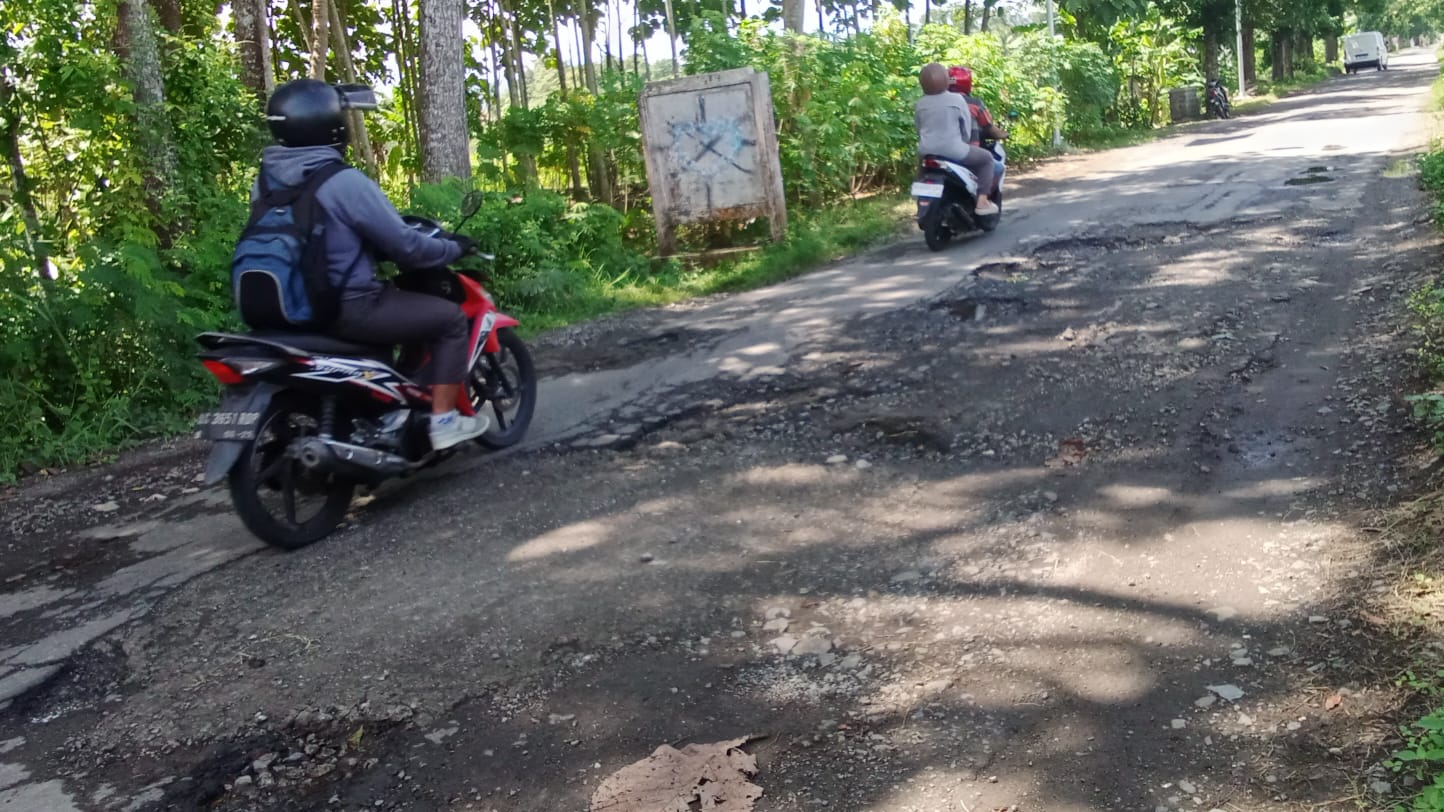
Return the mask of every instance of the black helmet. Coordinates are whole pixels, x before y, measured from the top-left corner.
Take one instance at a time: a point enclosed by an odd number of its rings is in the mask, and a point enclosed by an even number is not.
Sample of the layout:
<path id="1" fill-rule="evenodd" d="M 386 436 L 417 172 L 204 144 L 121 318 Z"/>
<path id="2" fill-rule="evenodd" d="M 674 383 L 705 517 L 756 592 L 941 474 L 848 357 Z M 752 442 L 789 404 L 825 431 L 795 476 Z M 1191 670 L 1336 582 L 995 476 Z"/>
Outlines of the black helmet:
<path id="1" fill-rule="evenodd" d="M 269 100 L 266 112 L 271 134 L 280 145 L 291 147 L 320 146 L 333 146 L 344 149 L 349 140 L 349 130 L 343 95 L 337 87 L 315 79 L 300 79 L 283 84 L 274 91 Z"/>

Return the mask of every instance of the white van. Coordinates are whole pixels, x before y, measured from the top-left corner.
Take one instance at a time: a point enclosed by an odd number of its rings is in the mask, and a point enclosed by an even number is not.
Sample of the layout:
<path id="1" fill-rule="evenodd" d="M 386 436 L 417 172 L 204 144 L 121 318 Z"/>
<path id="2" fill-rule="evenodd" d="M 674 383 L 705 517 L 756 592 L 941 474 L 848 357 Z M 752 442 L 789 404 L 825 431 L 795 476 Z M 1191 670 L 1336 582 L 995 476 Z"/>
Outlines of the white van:
<path id="1" fill-rule="evenodd" d="M 1364 32 L 1344 36 L 1343 41 L 1343 56 L 1344 66 L 1347 72 L 1353 73 L 1364 68 L 1372 67 L 1378 70 L 1385 70 L 1388 66 L 1388 54 L 1383 35 L 1378 32 Z"/>

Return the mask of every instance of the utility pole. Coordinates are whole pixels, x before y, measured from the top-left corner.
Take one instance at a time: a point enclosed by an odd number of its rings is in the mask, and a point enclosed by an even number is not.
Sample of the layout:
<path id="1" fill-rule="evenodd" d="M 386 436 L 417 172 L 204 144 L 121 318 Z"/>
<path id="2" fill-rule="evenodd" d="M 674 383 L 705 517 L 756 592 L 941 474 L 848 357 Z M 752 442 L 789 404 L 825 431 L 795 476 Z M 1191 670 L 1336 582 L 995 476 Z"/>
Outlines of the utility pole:
<path id="1" fill-rule="evenodd" d="M 1242 25 L 1242 0 L 1235 0 L 1236 44 L 1237 81 L 1238 87 L 1237 97 L 1241 99 L 1246 96 L 1245 71 L 1244 39 Z"/>
<path id="2" fill-rule="evenodd" d="M 1054 0 L 1046 0 L 1048 31 L 1050 39 L 1056 38 L 1054 4 Z M 1062 136 L 1055 119 L 1052 142 L 1054 149 L 1059 149 L 1062 144 Z"/>

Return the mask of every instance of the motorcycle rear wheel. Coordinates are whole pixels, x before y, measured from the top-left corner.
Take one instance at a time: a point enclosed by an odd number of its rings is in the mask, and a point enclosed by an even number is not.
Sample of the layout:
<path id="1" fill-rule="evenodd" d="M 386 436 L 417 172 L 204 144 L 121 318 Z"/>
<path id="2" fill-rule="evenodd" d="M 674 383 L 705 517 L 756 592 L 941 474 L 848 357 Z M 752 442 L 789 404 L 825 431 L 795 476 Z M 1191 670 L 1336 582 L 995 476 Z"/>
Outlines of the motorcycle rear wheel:
<path id="1" fill-rule="evenodd" d="M 925 241 L 929 249 L 933 251 L 941 251 L 949 245 L 953 235 L 946 225 L 945 206 L 942 201 L 936 201 L 930 207 L 924 218 L 923 226 Z"/>
<path id="2" fill-rule="evenodd" d="M 321 476 L 307 470 L 287 452 L 294 439 L 316 434 L 319 429 L 318 404 L 285 397 L 273 400 L 258 425 L 255 439 L 249 442 L 229 474 L 228 482 L 234 507 L 244 526 L 262 541 L 281 549 L 294 550 L 307 546 L 329 535 L 344 519 L 355 488 L 355 482 L 333 476 Z M 313 511 L 304 519 L 300 511 L 303 498 Z"/>
<path id="3" fill-rule="evenodd" d="M 533 418 L 537 400 L 537 379 L 533 360 L 526 344 L 510 327 L 496 331 L 500 348 L 497 353 L 484 353 L 473 368 L 466 382 L 466 394 L 475 412 L 489 417 L 493 425 L 477 441 L 486 448 L 500 450 L 514 445 L 523 439 Z"/>

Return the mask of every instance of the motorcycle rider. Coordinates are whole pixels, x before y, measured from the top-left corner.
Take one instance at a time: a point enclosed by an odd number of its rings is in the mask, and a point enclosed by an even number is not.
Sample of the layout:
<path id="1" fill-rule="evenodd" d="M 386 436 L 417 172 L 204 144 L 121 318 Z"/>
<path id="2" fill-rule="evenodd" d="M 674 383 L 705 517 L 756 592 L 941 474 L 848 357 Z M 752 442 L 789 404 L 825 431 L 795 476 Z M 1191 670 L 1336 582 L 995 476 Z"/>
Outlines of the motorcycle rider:
<path id="1" fill-rule="evenodd" d="M 999 210 L 988 198 L 988 190 L 992 189 L 995 172 L 994 155 L 969 143 L 977 125 L 966 101 L 960 94 L 948 92 L 949 78 L 947 68 L 935 62 L 926 65 L 920 70 L 919 81 L 925 95 L 915 104 L 915 121 L 918 131 L 918 148 L 920 156 L 934 155 L 962 164 L 971 170 L 977 178 L 979 191 L 975 213 L 979 216 L 995 215 Z"/>
<path id="2" fill-rule="evenodd" d="M 359 343 L 386 345 L 424 343 L 429 351 L 432 406 L 429 435 L 433 449 L 442 450 L 482 435 L 490 426 L 486 416 L 461 416 L 456 407 L 469 366 L 469 326 L 458 305 L 439 297 L 400 290 L 375 278 L 377 259 L 387 258 L 408 269 L 440 268 L 477 248 L 474 241 L 462 235 L 445 233 L 440 238 L 425 235 L 407 225 L 379 186 L 362 172 L 351 167 L 330 177 L 316 190 L 316 201 L 324 228 L 324 256 L 332 284 L 341 288 L 340 312 L 327 334 Z M 341 89 L 318 80 L 300 79 L 281 85 L 272 94 L 265 109 L 269 128 L 277 144 L 263 149 L 260 174 L 251 199 L 257 199 L 261 177 L 271 189 L 300 186 L 311 172 L 330 163 L 343 161 L 349 142 L 348 105 Z"/>
<path id="3" fill-rule="evenodd" d="M 974 146 L 982 146 L 983 142 L 994 142 L 1008 139 L 1007 133 L 997 125 L 982 100 L 972 95 L 973 81 L 973 72 L 965 66 L 953 66 L 948 69 L 949 77 L 949 91 L 962 95 L 968 104 L 977 126 L 976 132 L 970 142 Z"/>

